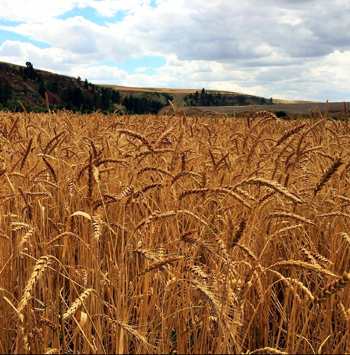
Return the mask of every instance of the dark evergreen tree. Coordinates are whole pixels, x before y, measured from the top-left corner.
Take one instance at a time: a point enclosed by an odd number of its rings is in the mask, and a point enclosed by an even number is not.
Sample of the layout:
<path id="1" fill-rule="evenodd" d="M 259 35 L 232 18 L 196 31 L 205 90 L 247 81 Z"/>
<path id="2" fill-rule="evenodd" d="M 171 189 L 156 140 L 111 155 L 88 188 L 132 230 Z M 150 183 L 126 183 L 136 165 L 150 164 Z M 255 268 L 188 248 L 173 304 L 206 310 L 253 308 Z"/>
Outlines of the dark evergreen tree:
<path id="1" fill-rule="evenodd" d="M 102 88 L 101 103 L 101 109 L 104 110 L 108 110 L 110 103 L 109 93 L 108 89 Z"/>
<path id="2" fill-rule="evenodd" d="M 41 81 L 39 86 L 39 90 L 38 90 L 41 96 L 44 98 L 45 96 L 46 89 L 44 81 Z"/>
<path id="3" fill-rule="evenodd" d="M 55 75 L 53 84 L 52 85 L 52 90 L 54 93 L 58 93 L 58 76 Z"/>
<path id="4" fill-rule="evenodd" d="M 120 92 L 115 90 L 112 90 L 112 94 L 111 99 L 113 103 L 120 104 Z"/>
<path id="5" fill-rule="evenodd" d="M 6 81 L 5 85 L 0 86 L 0 103 L 4 105 L 6 105 L 6 102 L 12 98 L 13 91 L 11 85 L 7 82 Z"/>
<path id="6" fill-rule="evenodd" d="M 199 100 L 199 94 L 197 90 L 194 95 L 194 100 L 197 104 Z"/>
<path id="7" fill-rule="evenodd" d="M 26 77 L 27 77 L 34 80 L 36 78 L 36 74 L 34 70 L 33 66 L 30 62 L 26 62 L 26 68 L 24 70 Z"/>

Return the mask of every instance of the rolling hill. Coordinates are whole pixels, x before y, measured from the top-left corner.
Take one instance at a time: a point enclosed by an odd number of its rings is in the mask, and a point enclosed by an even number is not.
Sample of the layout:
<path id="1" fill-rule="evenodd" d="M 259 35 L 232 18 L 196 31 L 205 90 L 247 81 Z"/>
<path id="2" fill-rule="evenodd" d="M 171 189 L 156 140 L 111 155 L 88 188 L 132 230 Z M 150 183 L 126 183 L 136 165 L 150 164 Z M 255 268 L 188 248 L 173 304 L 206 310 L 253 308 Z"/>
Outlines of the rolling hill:
<path id="1" fill-rule="evenodd" d="M 89 112 L 99 109 L 106 112 L 111 112 L 115 111 L 135 113 L 156 113 L 171 101 L 176 107 L 203 106 L 245 106 L 271 103 L 271 99 L 267 99 L 263 97 L 232 92 L 200 89 L 175 89 L 153 88 L 137 88 L 109 85 L 98 85 L 90 83 L 85 79 L 69 77 L 34 68 L 30 61 L 24 66 L 0 62 L 0 109 L 18 110 L 20 100 L 27 111 L 41 111 L 46 110 L 45 93 L 48 94 L 50 109 L 60 109 L 64 108 L 75 111 L 80 110 L 84 112 Z"/>
<path id="2" fill-rule="evenodd" d="M 285 114 L 308 114 L 310 110 L 315 112 L 325 110 L 325 103 L 305 101 L 291 101 L 261 97 L 242 93 L 225 91 L 197 89 L 146 88 L 111 85 L 103 85 L 93 84 L 84 79 L 57 74 L 34 68 L 30 61 L 24 66 L 0 62 L 0 109 L 16 111 L 21 110 L 19 100 L 27 111 L 43 112 L 47 110 L 45 98 L 46 92 L 51 110 L 67 109 L 72 111 L 91 112 L 97 110 L 104 112 L 134 113 L 138 114 L 147 113 L 156 113 L 171 102 L 176 108 L 182 108 L 191 114 L 199 114 L 208 109 L 217 112 L 221 112 L 230 115 L 242 112 L 264 110 Z M 343 103 L 330 103 L 328 108 L 330 112 L 340 112 L 343 108 Z"/>

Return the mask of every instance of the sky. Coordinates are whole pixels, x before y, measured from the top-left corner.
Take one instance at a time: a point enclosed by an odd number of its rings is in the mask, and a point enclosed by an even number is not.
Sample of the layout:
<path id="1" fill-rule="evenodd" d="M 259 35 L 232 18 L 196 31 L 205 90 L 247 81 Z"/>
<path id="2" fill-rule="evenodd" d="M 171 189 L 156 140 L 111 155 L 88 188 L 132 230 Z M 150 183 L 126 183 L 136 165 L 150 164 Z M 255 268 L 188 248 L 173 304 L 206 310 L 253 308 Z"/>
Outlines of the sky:
<path id="1" fill-rule="evenodd" d="M 84 79 L 96 84 L 111 84 L 123 86 L 212 90 L 230 91 L 289 100 L 350 101 L 350 0 L 132 0 L 0 0 L 0 61 L 23 65 L 28 61 L 36 68 Z"/>

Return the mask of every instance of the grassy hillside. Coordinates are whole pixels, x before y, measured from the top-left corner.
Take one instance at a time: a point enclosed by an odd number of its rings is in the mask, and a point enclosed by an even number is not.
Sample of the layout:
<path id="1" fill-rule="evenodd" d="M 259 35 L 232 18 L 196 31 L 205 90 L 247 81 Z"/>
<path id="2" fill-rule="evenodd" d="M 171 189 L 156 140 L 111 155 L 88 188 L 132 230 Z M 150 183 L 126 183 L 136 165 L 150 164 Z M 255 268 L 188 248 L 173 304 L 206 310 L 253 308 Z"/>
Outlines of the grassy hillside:
<path id="1" fill-rule="evenodd" d="M 130 95 L 121 94 L 117 91 L 112 89 L 89 83 L 86 78 L 83 82 L 80 77 L 74 78 L 45 71 L 35 69 L 31 63 L 27 63 L 26 67 L 0 62 L 0 108 L 7 109 L 14 111 L 20 109 L 19 100 L 24 106 L 27 111 L 47 111 L 45 93 L 48 93 L 48 101 L 50 105 L 50 109 L 58 110 L 64 108 L 74 111 L 89 112 L 100 110 L 104 112 L 127 112 L 142 113 L 146 112 L 151 113 L 157 113 L 159 109 L 168 104 L 167 100 L 135 99 Z"/>
<path id="2" fill-rule="evenodd" d="M 43 110 L 46 108 L 45 97 L 47 91 L 50 104 L 59 108 L 63 108 L 62 96 L 63 92 L 68 89 L 75 90 L 81 90 L 84 96 L 93 97 L 94 91 L 94 87 L 91 86 L 86 88 L 83 84 L 76 79 L 68 76 L 59 75 L 41 70 L 28 66 L 26 67 L 0 62 L 0 86 L 3 88 L 7 86 L 11 89 L 9 94 L 10 98 L 8 101 L 4 96 L 1 101 L 2 106 L 13 110 L 15 106 L 19 107 L 17 100 L 20 100 L 27 110 Z"/>

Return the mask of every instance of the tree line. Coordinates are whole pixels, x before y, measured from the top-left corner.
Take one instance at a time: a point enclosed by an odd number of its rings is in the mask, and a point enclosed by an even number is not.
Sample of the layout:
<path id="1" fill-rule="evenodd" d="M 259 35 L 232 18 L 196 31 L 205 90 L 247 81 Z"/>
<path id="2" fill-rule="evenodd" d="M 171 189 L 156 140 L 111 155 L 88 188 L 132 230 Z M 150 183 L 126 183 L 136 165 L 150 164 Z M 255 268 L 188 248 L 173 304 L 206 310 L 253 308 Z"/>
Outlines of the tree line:
<path id="1" fill-rule="evenodd" d="M 253 97 L 245 95 L 220 94 L 222 93 L 218 92 L 217 94 L 213 93 L 209 93 L 203 88 L 200 93 L 197 90 L 194 94 L 190 94 L 184 98 L 185 104 L 187 106 L 242 106 L 250 104 L 249 99 L 254 101 L 255 104 L 264 105 L 273 103 L 272 98 L 268 100 L 262 97 Z"/>

